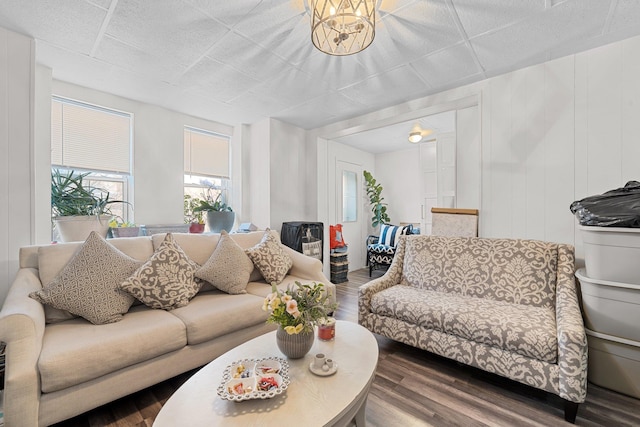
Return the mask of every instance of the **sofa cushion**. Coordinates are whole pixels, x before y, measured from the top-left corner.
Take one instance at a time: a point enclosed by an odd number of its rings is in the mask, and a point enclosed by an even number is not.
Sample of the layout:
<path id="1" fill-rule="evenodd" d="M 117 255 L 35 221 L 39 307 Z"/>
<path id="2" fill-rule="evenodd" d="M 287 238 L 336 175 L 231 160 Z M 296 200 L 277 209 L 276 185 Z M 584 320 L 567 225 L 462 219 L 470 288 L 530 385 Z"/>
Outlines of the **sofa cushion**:
<path id="1" fill-rule="evenodd" d="M 104 324 L 120 321 L 135 299 L 118 288 L 121 282 L 140 266 L 141 262 L 134 259 L 123 253 L 110 244 L 96 232 L 92 232 L 79 250 L 57 276 L 40 291 L 31 293 L 29 296 L 44 304 L 50 305 L 57 309 L 64 310 L 84 318 L 95 324 Z"/>
<path id="2" fill-rule="evenodd" d="M 498 301 L 542 307 L 554 307 L 558 256 L 557 244 L 532 240 L 473 238 L 460 238 L 410 235 L 406 237 L 402 283 L 420 288 L 480 298 L 488 298 Z"/>
<path id="3" fill-rule="evenodd" d="M 397 318 L 408 323 L 454 335 L 469 340 L 520 354 L 535 359 L 555 364 L 557 357 L 557 344 L 555 311 L 551 308 L 514 304 L 486 299 L 419 289 L 409 286 L 397 285 L 375 294 L 371 302 L 372 312 L 384 316 Z"/>
<path id="4" fill-rule="evenodd" d="M 195 276 L 195 272 L 200 266 L 189 258 L 175 241 L 172 234 L 168 233 L 162 243 L 150 258 L 129 277 L 120 284 L 120 288 L 152 308 L 169 310 L 187 305 L 192 297 L 196 295 L 202 284 Z"/>
<path id="5" fill-rule="evenodd" d="M 53 245 L 41 246 L 37 248 L 37 256 L 38 268 L 40 279 L 43 284 L 48 284 L 55 278 L 81 247 L 82 242 L 72 242 L 70 243 L 61 243 Z M 127 255 L 139 261 L 146 261 L 153 253 L 153 248 L 151 240 L 147 237 L 136 237 L 138 238 L 116 239 L 110 239 L 109 243 Z M 65 310 L 59 310 L 49 305 L 45 305 L 45 318 L 47 323 L 52 323 L 78 317 Z"/>
<path id="6" fill-rule="evenodd" d="M 162 310 L 153 310 L 141 305 L 131 309 L 120 322 L 104 325 L 93 325 L 82 319 L 74 319 L 50 325 L 45 330 L 42 349 L 38 362 L 42 387 L 42 391 L 46 393 L 63 389 L 108 374 L 112 372 L 182 348 L 186 343 L 185 325 L 177 318 Z"/>
<path id="7" fill-rule="evenodd" d="M 195 273 L 197 277 L 208 282 L 221 291 L 231 294 L 242 294 L 246 293 L 245 289 L 249 281 L 250 275 L 254 267 L 253 263 L 240 246 L 223 230 L 219 241 L 214 251 L 206 262 Z"/>
<path id="8" fill-rule="evenodd" d="M 293 264 L 291 257 L 282 249 L 281 244 L 277 236 L 267 228 L 261 241 L 256 245 L 246 250 L 247 254 L 267 282 L 272 283 L 280 283 L 285 277 Z"/>
<path id="9" fill-rule="evenodd" d="M 232 295 L 215 290 L 200 293 L 192 300 L 188 306 L 172 310 L 171 314 L 177 317 L 186 325 L 187 333 L 187 340 L 189 345 L 194 345 L 206 342 L 214 338 L 248 327 L 264 323 L 267 318 L 267 313 L 262 310 L 263 299 L 250 294 Z"/>

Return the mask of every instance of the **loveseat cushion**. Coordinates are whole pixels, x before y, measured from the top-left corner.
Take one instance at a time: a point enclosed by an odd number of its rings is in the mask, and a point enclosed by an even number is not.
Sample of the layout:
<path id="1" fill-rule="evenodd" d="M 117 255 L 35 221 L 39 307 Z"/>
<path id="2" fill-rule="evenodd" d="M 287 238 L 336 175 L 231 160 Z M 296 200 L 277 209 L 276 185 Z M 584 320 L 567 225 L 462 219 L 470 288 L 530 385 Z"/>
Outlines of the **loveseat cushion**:
<path id="1" fill-rule="evenodd" d="M 436 330 L 475 342 L 484 344 L 523 355 L 538 360 L 555 364 L 557 357 L 557 344 L 555 312 L 550 308 L 516 304 L 420 289 L 410 286 L 396 285 L 375 294 L 371 302 L 371 311 L 379 315 L 396 318 L 421 327 Z"/>
<path id="2" fill-rule="evenodd" d="M 44 333 L 42 350 L 38 363 L 43 392 L 52 392 L 72 386 L 179 349 L 186 345 L 186 326 L 177 318 L 166 311 L 150 309 L 141 305 L 130 309 L 120 322 L 103 325 L 94 325 L 80 318 L 65 321 L 47 326 Z"/>
<path id="3" fill-rule="evenodd" d="M 189 345 L 196 345 L 226 334 L 248 327 L 265 323 L 268 314 L 262 310 L 263 299 L 251 294 L 230 295 L 216 290 L 200 293 L 186 306 L 172 310 L 171 314 L 183 322 L 187 330 L 187 341 Z"/>
<path id="4" fill-rule="evenodd" d="M 405 250 L 402 275 L 402 284 L 406 284 L 419 288 L 505 302 L 543 307 L 555 307 L 555 297 L 558 257 L 558 244 L 533 240 L 475 238 L 460 238 L 410 235 L 405 238 Z"/>

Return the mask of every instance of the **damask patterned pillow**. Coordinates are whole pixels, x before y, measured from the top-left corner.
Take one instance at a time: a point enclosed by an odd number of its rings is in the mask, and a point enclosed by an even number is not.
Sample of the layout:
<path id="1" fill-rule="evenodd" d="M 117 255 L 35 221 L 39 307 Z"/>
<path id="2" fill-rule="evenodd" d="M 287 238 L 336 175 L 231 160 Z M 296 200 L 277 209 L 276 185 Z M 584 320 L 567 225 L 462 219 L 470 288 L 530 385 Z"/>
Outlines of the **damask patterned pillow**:
<path id="1" fill-rule="evenodd" d="M 200 266 L 189 258 L 175 241 L 171 233 L 168 233 L 162 243 L 148 261 L 147 261 L 129 277 L 121 283 L 120 288 L 132 295 L 146 305 L 152 308 L 169 310 L 187 305 L 191 299 L 196 295 L 201 286 L 201 282 L 195 278 L 195 272 Z"/>
<path id="2" fill-rule="evenodd" d="M 267 229 L 264 234 L 261 242 L 251 248 L 245 250 L 246 253 L 268 283 L 274 283 L 278 284 L 282 282 L 293 265 L 293 261 L 286 252 L 284 252 L 278 239 L 274 233 Z"/>
<path id="3" fill-rule="evenodd" d="M 116 322 L 122 319 L 122 315 L 127 312 L 134 301 L 133 297 L 119 289 L 119 284 L 136 270 L 142 263 L 130 257 L 111 245 L 96 232 L 92 232 L 73 257 L 54 279 L 39 291 L 31 293 L 30 297 L 40 302 L 82 317 L 95 324 L 103 324 Z"/>
<path id="4" fill-rule="evenodd" d="M 246 293 L 245 289 L 249 281 L 250 275 L 253 269 L 253 263 L 242 248 L 230 237 L 226 231 L 222 230 L 220 238 L 214 251 L 204 265 L 195 272 L 195 276 L 210 283 L 218 289 L 229 294 L 242 294 Z"/>

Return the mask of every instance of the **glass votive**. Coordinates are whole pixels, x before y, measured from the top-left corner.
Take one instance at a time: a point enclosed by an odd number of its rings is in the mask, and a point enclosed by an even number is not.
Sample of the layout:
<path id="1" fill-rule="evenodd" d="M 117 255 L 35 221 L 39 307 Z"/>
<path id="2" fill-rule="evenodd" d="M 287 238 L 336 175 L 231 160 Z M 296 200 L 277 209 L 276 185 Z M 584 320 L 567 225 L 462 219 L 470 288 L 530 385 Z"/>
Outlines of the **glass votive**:
<path id="1" fill-rule="evenodd" d="M 335 336 L 335 324 L 336 322 L 334 318 L 330 317 L 326 319 L 321 319 L 318 323 L 318 337 L 320 340 L 327 341 L 333 340 Z"/>

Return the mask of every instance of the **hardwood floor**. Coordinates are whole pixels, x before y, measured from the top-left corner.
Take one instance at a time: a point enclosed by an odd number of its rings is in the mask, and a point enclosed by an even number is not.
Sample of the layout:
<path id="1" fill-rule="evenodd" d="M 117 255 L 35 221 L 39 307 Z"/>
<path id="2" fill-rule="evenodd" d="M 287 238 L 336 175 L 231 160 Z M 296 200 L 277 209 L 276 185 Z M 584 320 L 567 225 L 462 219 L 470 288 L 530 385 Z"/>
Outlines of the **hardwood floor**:
<path id="1" fill-rule="evenodd" d="M 369 395 L 366 410 L 367 425 L 371 427 L 440 426 L 547 426 L 570 425 L 563 420 L 563 400 L 553 395 L 382 337 L 376 336 L 381 351 L 376 377 Z M 191 371 L 56 425 L 56 427 L 76 427 L 99 426 L 119 427 L 150 426 L 162 406 L 175 390 L 196 371 Z M 640 426 L 640 400 L 628 397 L 589 383 L 587 401 L 579 406 L 576 426 Z M 349 282 L 337 285 L 337 296 L 340 304 L 335 317 L 342 320 L 357 321 L 357 286 L 370 281 L 367 269 L 349 273 Z M 380 276 L 384 272 L 376 271 L 373 278 Z"/>

